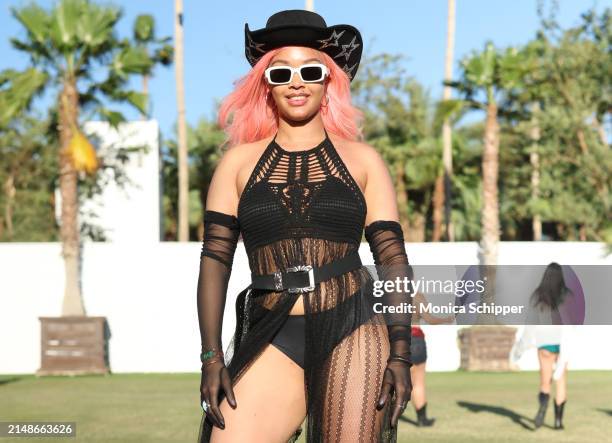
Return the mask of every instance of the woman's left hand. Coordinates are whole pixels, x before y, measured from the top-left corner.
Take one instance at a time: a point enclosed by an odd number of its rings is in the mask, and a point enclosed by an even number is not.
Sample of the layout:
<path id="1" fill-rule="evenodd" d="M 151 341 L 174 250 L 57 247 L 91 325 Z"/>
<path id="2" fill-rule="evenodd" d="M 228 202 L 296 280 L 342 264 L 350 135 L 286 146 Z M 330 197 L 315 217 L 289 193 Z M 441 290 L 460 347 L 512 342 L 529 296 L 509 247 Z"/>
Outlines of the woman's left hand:
<path id="1" fill-rule="evenodd" d="M 410 365 L 404 362 L 395 360 L 388 362 L 384 373 L 381 391 L 377 404 L 377 409 L 381 409 L 390 397 L 392 389 L 395 394 L 394 398 L 395 400 L 392 407 L 391 426 L 396 427 L 400 416 L 402 415 L 411 397 L 412 385 L 410 371 Z"/>

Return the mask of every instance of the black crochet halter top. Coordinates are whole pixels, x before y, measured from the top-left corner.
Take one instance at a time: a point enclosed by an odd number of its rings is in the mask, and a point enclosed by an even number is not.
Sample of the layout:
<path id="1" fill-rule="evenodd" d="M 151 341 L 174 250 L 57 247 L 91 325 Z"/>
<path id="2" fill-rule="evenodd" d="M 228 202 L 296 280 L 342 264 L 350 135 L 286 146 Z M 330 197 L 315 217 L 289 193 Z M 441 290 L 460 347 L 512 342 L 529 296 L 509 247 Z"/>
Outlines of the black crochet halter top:
<path id="1" fill-rule="evenodd" d="M 336 150 L 325 130 L 325 139 L 313 148 L 297 151 L 287 151 L 276 143 L 276 135 L 263 152 L 250 176 L 240 197 L 237 212 L 246 251 L 250 258 L 253 251 L 263 246 L 285 239 L 319 239 L 351 245 L 358 249 L 362 236 L 366 213 L 366 203 L 364 195 Z"/>
<path id="2" fill-rule="evenodd" d="M 268 274 L 298 265 L 322 266 L 359 250 L 363 233 L 369 243 L 379 274 L 384 280 L 413 275 L 393 265 L 408 264 L 401 227 L 397 221 L 378 220 L 365 227 L 366 199 L 326 133 L 324 140 L 314 148 L 298 151 L 287 151 L 272 140 L 260 156 L 239 199 L 236 217 L 221 213 L 209 212 L 201 263 L 202 284 L 198 284 L 199 315 L 204 344 L 208 336 L 210 345 L 219 347 L 227 284 L 237 240 L 241 232 L 252 274 Z M 397 440 L 397 428 L 390 428 L 391 397 L 381 415 L 375 406 L 383 381 L 387 357 L 392 353 L 406 359 L 410 354 L 410 314 L 400 313 L 385 317 L 375 313 L 372 304 L 373 277 L 365 265 L 323 281 L 307 292 L 272 291 L 247 287 L 236 298 L 236 329 L 225 355 L 232 382 L 237 382 L 278 332 L 295 306 L 303 305 L 306 322 L 304 328 L 304 375 L 308 414 L 306 436 L 307 443 L 347 440 L 393 442 Z M 209 442 L 212 431 L 211 422 L 203 418 L 199 442 Z M 400 294 L 393 293 L 385 301 L 396 306 L 407 299 Z"/>

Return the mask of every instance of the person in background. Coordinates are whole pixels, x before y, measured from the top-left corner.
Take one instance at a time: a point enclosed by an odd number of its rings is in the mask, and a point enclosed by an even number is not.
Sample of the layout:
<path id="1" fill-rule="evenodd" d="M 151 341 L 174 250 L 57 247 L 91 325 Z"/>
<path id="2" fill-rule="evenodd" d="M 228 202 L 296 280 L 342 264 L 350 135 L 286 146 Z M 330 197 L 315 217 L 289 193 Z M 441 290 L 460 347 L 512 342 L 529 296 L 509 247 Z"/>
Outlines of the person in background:
<path id="1" fill-rule="evenodd" d="M 411 400 L 417 415 L 417 426 L 421 426 L 428 427 L 434 424 L 436 418 L 427 418 L 427 404 L 425 386 L 425 381 L 427 354 L 427 349 L 425 335 L 419 324 L 422 319 L 429 324 L 438 324 L 453 323 L 455 319 L 453 315 L 445 317 L 436 317 L 426 312 L 423 308 L 427 301 L 422 293 L 417 292 L 413 300 L 415 307 L 415 311 L 412 317 L 411 359 L 413 364 L 411 368 L 411 378 L 413 386 Z"/>
<path id="2" fill-rule="evenodd" d="M 542 427 L 548 406 L 553 379 L 555 381 L 554 420 L 554 429 L 564 429 L 563 420 L 564 409 L 567 399 L 567 367 L 572 351 L 572 341 L 574 330 L 572 325 L 559 325 L 559 307 L 569 297 L 573 295 L 572 291 L 565 285 L 561 266 L 553 262 L 547 266 L 539 286 L 532 294 L 525 327 L 520 337 L 515 343 L 510 354 L 511 362 L 516 364 L 526 350 L 532 347 L 537 347 L 540 375 L 540 382 L 538 398 L 538 408 L 534 421 L 535 429 Z"/>

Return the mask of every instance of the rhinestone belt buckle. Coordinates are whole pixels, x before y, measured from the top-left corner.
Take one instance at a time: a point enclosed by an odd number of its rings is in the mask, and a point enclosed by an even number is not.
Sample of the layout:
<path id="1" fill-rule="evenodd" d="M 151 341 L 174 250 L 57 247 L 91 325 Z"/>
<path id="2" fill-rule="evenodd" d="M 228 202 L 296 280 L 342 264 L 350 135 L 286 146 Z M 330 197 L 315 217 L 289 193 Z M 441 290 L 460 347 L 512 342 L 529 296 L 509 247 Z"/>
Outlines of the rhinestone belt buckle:
<path id="1" fill-rule="evenodd" d="M 277 291 L 281 291 L 283 286 L 282 281 L 282 275 L 281 271 L 275 271 L 274 274 L 274 280 L 275 288 Z"/>
<path id="2" fill-rule="evenodd" d="M 288 288 L 288 293 L 300 293 L 312 291 L 314 290 L 314 273 L 313 269 L 311 265 L 297 265 L 299 266 L 290 267 L 285 270 L 288 272 L 294 272 L 307 271 L 309 280 L 309 286 L 304 287 L 292 288 Z"/>

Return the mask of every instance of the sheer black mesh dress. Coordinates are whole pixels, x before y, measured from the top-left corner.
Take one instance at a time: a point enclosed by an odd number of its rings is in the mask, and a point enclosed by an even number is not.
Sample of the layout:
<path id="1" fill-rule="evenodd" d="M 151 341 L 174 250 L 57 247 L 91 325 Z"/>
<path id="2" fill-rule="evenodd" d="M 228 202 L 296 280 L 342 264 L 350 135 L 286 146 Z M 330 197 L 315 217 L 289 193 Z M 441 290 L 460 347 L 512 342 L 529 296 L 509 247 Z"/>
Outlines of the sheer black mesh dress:
<path id="1" fill-rule="evenodd" d="M 410 340 L 410 313 L 386 315 L 374 312 L 372 294 L 374 278 L 366 267 L 362 267 L 319 283 L 313 291 L 303 293 L 275 292 L 248 287 L 239 294 L 236 303 L 236 331 L 224 355 L 234 386 L 265 348 L 283 324 L 296 301 L 302 296 L 305 316 L 304 385 L 307 409 L 306 442 L 396 442 L 397 428 L 390 427 L 391 399 L 378 411 L 376 405 L 390 353 L 409 358 Z M 286 151 L 272 140 L 260 157 L 239 200 L 237 217 L 213 211 L 205 211 L 205 235 L 201 258 L 201 278 L 198 285 L 198 309 L 203 347 L 220 347 L 222 318 L 228 281 L 237 240 L 241 232 L 252 273 L 265 274 L 301 264 L 324 265 L 359 249 L 367 210 L 365 198 L 326 133 L 325 140 L 313 148 L 301 151 Z M 379 278 L 410 275 L 401 226 L 395 221 L 378 220 L 365 227 L 365 236 L 371 248 Z M 208 443 L 212 430 L 212 423 L 203 414 L 198 441 Z M 401 295 L 389 294 L 390 302 L 399 304 Z"/>

